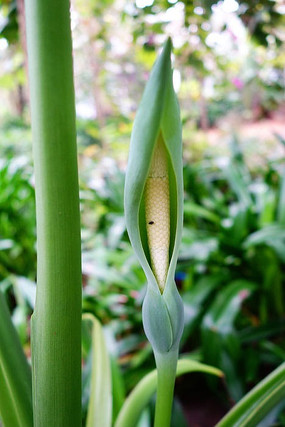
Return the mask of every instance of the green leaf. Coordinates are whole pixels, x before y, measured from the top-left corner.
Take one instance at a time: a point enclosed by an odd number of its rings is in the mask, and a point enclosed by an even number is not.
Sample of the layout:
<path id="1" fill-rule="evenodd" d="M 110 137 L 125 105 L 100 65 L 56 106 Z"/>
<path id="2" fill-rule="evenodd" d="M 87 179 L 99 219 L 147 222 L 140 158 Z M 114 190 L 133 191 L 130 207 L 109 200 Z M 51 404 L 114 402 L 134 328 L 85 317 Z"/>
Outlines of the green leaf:
<path id="1" fill-rule="evenodd" d="M 143 306 L 143 321 L 146 334 L 153 347 L 156 351 L 165 352 L 178 347 L 183 327 L 183 306 L 175 284 L 174 277 L 182 231 L 183 213 L 182 147 L 180 113 L 172 82 L 172 75 L 170 55 L 171 51 L 171 43 L 169 39 L 165 45 L 162 53 L 156 61 L 145 89 L 135 120 L 132 133 L 129 158 L 125 186 L 125 214 L 127 228 L 131 242 L 147 278 L 148 283 L 147 292 Z M 161 135 L 167 154 L 168 164 L 170 203 L 170 231 L 169 266 L 165 286 L 162 294 L 150 263 L 150 252 L 148 246 L 146 227 L 144 195 L 145 195 L 145 187 L 159 135 Z"/>
<path id="2" fill-rule="evenodd" d="M 244 398 L 240 400 L 222 420 L 218 423 L 216 427 L 254 427 L 277 405 L 283 400 L 285 399 L 285 363 L 283 363 L 248 393 Z"/>
<path id="3" fill-rule="evenodd" d="M 196 217 L 205 219 L 215 224 L 220 224 L 221 220 L 219 216 L 214 213 L 210 210 L 193 202 L 186 201 L 184 207 L 184 215 Z"/>
<path id="4" fill-rule="evenodd" d="M 249 214 L 249 210 L 245 209 L 243 205 L 239 203 L 233 206 L 236 208 L 236 211 L 232 218 L 233 223 L 231 228 L 228 229 L 228 232 L 226 238 L 227 238 L 229 242 L 235 246 L 239 246 L 244 239 L 248 234 L 248 227 L 249 219 L 248 221 Z"/>
<path id="5" fill-rule="evenodd" d="M 194 286 L 187 291 L 183 296 L 184 310 L 185 323 L 182 338 L 182 345 L 183 345 L 194 329 L 200 323 L 199 320 L 203 314 L 203 310 L 205 302 L 209 297 L 217 286 L 221 283 L 222 279 L 222 275 L 213 275 L 209 276 L 205 276 L 196 282 Z"/>
<path id="6" fill-rule="evenodd" d="M 203 320 L 203 328 L 212 330 L 220 334 L 226 334 L 232 331 L 233 323 L 242 303 L 256 287 L 255 283 L 244 280 L 237 280 L 232 282 L 226 287 L 224 288 L 222 293 L 220 293 Z"/>
<path id="7" fill-rule="evenodd" d="M 33 424 L 32 399 L 32 389 L 31 372 L 21 346 L 19 338 L 11 320 L 9 312 L 1 290 L 0 292 L 0 383 L 0 415 L 5 427 L 31 427 Z"/>
<path id="8" fill-rule="evenodd" d="M 260 198 L 262 203 L 262 210 L 260 214 L 259 223 L 260 228 L 261 228 L 275 221 L 274 220 L 276 209 L 276 193 L 272 189 L 268 187 L 264 193 L 262 193 Z"/>
<path id="9" fill-rule="evenodd" d="M 209 363 L 219 367 L 224 371 L 230 392 L 232 397 L 236 400 L 240 399 L 243 394 L 243 385 L 239 376 L 236 371 L 236 367 L 241 359 L 241 354 L 240 343 L 237 337 L 234 325 L 235 319 L 245 298 L 247 298 L 256 286 L 254 283 L 244 280 L 236 280 L 223 289 L 213 303 L 203 320 L 202 327 L 202 347 L 205 360 Z"/>
<path id="10" fill-rule="evenodd" d="M 266 243 L 272 239 L 277 238 L 284 239 L 285 237 L 285 227 L 282 225 L 277 224 L 273 224 L 251 234 L 248 238 L 245 243 L 245 246 L 248 247 L 252 245 L 258 245 L 256 244 Z"/>
<path id="11" fill-rule="evenodd" d="M 112 412 L 111 369 L 109 355 L 106 346 L 102 328 L 100 323 L 93 315 L 88 313 L 83 316 L 83 321 L 92 321 L 92 360 L 91 383 L 91 388 L 88 409 L 86 427 L 110 427 L 112 420 Z"/>
<path id="12" fill-rule="evenodd" d="M 130 394 L 120 412 L 114 427 L 135 427 L 143 410 L 150 400 L 156 390 L 157 376 L 157 370 L 154 370 L 144 377 Z M 179 376 L 191 372 L 201 372 L 213 375 L 223 376 L 222 372 L 218 369 L 189 359 L 182 359 L 178 361 L 176 376 Z"/>
<path id="13" fill-rule="evenodd" d="M 265 339 L 284 334 L 285 332 L 285 320 L 281 319 L 264 325 L 257 326 L 255 325 L 242 330 L 239 333 L 239 338 L 242 344 L 253 343 L 257 343 Z"/>
<path id="14" fill-rule="evenodd" d="M 120 410 L 124 403 L 125 397 L 125 393 L 124 380 L 122 374 L 119 369 L 117 362 L 113 356 L 111 359 L 112 387 L 113 405 L 113 411 L 112 420 L 113 424 L 114 422 L 117 417 Z"/>
<path id="15" fill-rule="evenodd" d="M 285 172 L 283 172 L 283 174 L 281 178 L 281 183 L 279 195 L 278 200 L 277 218 L 278 222 L 282 225 L 285 225 Z"/>
<path id="16" fill-rule="evenodd" d="M 238 163 L 232 160 L 225 172 L 229 183 L 232 189 L 236 195 L 239 201 L 245 208 L 249 208 L 252 204 L 252 199 L 248 187 L 250 180 L 249 174 L 248 174 L 244 164 L 242 163 Z"/>
<path id="17" fill-rule="evenodd" d="M 272 224 L 261 229 L 249 235 L 247 239 L 245 240 L 244 245 L 245 248 L 249 248 L 255 246 L 263 244 L 273 248 L 279 257 L 284 263 L 285 259 L 285 226 L 277 224 Z"/>

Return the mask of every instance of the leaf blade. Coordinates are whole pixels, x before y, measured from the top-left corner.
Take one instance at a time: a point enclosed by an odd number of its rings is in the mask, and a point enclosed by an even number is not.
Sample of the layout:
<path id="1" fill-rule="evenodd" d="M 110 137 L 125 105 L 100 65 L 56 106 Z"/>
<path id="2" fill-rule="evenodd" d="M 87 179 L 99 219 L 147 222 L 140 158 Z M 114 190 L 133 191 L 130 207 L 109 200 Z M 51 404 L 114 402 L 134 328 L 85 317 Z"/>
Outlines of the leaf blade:
<path id="1" fill-rule="evenodd" d="M 86 427 L 111 427 L 112 417 L 112 402 L 111 379 L 111 369 L 110 362 L 106 346 L 102 328 L 100 323 L 93 315 L 88 313 L 83 316 L 83 320 L 88 320 L 92 322 L 92 360 L 91 383 L 91 389 L 88 408 Z"/>
<path id="2" fill-rule="evenodd" d="M 275 406 L 285 398 L 285 363 L 283 363 L 263 380 L 232 408 L 232 410 L 218 423 L 216 427 L 239 427 L 244 426 L 248 427 L 257 425 Z"/>
<path id="3" fill-rule="evenodd" d="M 0 390 L 1 394 L 0 405 L 0 414 L 6 427 L 18 425 L 21 427 L 31 427 L 33 423 L 32 398 L 32 389 L 31 372 L 24 354 L 16 331 L 12 323 L 4 297 L 0 290 L 0 336 L 1 340 L 0 351 Z M 17 422 L 15 425 L 15 419 Z"/>

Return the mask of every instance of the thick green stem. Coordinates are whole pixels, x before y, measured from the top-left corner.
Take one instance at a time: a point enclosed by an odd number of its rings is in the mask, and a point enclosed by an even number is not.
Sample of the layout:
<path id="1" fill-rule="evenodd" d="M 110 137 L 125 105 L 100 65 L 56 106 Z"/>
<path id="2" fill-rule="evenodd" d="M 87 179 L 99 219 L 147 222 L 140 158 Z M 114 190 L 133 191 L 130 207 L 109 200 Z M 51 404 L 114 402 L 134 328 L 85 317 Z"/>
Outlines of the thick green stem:
<path id="1" fill-rule="evenodd" d="M 81 425 L 81 268 L 80 227 L 74 95 L 69 0 L 26 0 L 26 9 L 29 69 L 36 190 L 38 268 L 36 305 L 32 320 L 32 351 L 34 422 L 35 426 L 69 427 Z"/>
<path id="2" fill-rule="evenodd" d="M 167 353 L 159 353 L 155 352 L 155 357 L 157 368 L 157 394 L 155 410 L 155 418 L 154 427 L 166 427 L 170 426 L 172 410 L 173 396 L 176 374 L 176 369 L 178 357 L 178 351 L 174 350 Z"/>

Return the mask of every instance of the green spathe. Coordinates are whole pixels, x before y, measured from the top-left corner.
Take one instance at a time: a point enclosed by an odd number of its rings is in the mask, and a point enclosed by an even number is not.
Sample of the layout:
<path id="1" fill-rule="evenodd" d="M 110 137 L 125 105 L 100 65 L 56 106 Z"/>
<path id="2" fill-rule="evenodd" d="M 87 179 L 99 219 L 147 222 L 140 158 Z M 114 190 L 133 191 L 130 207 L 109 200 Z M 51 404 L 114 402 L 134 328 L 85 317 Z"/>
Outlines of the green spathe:
<path id="1" fill-rule="evenodd" d="M 135 119 L 131 140 L 125 187 L 125 211 L 127 228 L 132 245 L 144 270 L 148 282 L 147 291 L 143 306 L 143 320 L 145 332 L 155 351 L 159 353 L 163 353 L 178 349 L 183 327 L 183 305 L 175 284 L 174 277 L 182 231 L 183 213 L 182 145 L 180 116 L 178 104 L 172 82 L 171 55 L 171 41 L 168 39 L 161 54 L 154 65 Z M 170 231 L 169 269 L 163 293 L 161 293 L 156 279 L 151 268 L 147 243 L 144 209 L 144 191 L 156 143 L 161 133 L 168 157 L 170 192 L 170 212 L 171 216 Z"/>

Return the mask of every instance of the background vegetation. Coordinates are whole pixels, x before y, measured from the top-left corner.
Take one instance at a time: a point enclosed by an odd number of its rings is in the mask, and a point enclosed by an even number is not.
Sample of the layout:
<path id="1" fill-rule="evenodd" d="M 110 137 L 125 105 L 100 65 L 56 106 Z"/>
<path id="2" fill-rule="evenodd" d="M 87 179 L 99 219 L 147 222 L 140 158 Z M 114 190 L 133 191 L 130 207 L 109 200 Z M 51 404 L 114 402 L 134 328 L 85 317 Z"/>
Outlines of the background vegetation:
<path id="1" fill-rule="evenodd" d="M 112 368 L 116 412 L 120 407 L 125 396 L 154 365 L 151 349 L 142 331 L 141 304 L 145 290 L 145 278 L 129 244 L 123 216 L 123 196 L 124 176 L 132 122 L 150 69 L 156 55 L 167 35 L 172 36 L 174 47 L 174 82 L 180 102 L 183 123 L 185 210 L 184 232 L 176 279 L 185 303 L 185 327 L 181 351 L 197 359 L 221 368 L 225 374 L 224 382 L 196 374 L 177 379 L 175 426 L 186 425 L 188 419 L 200 426 L 211 426 L 256 383 L 285 359 L 285 288 L 285 194 L 284 69 L 285 62 L 284 39 L 285 8 L 282 1 L 197 1 L 107 0 L 102 2 L 73 0 L 71 11 L 74 49 L 82 231 L 83 271 L 83 311 L 93 313 L 104 324 L 108 348 L 113 360 Z M 0 151 L 0 288 L 6 297 L 26 354 L 30 353 L 30 336 L 29 319 L 34 305 L 36 272 L 34 187 L 29 110 L 25 25 L 23 0 L 1 0 L 0 5 Z M 90 345 L 85 330 L 83 350 L 85 360 L 83 405 L 85 418 L 89 393 Z M 278 407 L 264 425 L 271 425 L 277 417 L 280 426 L 285 424 L 284 407 Z M 154 412 L 151 406 L 144 415 L 140 425 L 147 425 Z"/>

